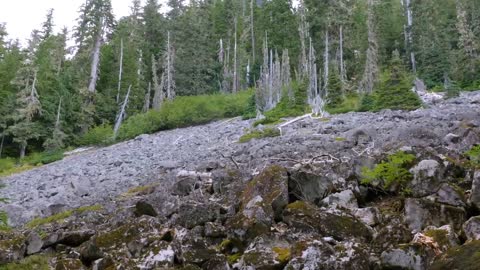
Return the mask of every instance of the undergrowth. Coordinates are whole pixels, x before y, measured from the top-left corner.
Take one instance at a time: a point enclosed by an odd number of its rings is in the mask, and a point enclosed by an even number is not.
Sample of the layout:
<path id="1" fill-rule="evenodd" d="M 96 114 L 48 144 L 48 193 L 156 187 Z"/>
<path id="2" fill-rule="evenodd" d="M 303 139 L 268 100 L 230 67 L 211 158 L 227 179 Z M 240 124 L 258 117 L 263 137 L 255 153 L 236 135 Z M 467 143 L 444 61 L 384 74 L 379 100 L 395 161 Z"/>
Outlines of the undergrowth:
<path id="1" fill-rule="evenodd" d="M 413 177 L 409 170 L 412 166 L 415 160 L 415 156 L 413 154 L 409 154 L 402 151 L 396 153 L 388 156 L 386 160 L 377 165 L 372 169 L 365 167 L 362 168 L 362 176 L 361 183 L 365 185 L 370 185 L 385 190 L 389 190 L 393 187 L 403 193 L 409 193 L 406 186 L 412 179 Z"/>
<path id="2" fill-rule="evenodd" d="M 49 224 L 55 222 L 60 222 L 71 216 L 75 214 L 82 214 L 88 212 L 100 211 L 103 207 L 99 205 L 94 205 L 92 206 L 81 207 L 79 208 L 65 211 L 51 216 L 43 218 L 37 218 L 32 220 L 25 225 L 29 228 L 35 228 L 37 227 L 45 224 Z"/>
<path id="3" fill-rule="evenodd" d="M 240 92 L 236 94 L 220 94 L 178 97 L 174 100 L 165 102 L 159 110 L 151 110 L 146 113 L 134 115 L 126 120 L 122 125 L 118 133 L 117 141 L 122 141 L 134 138 L 142 134 L 148 134 L 160 131 L 196 125 L 204 124 L 216 120 L 244 115 L 247 110 L 249 110 L 253 93 L 252 90 Z M 92 129 L 83 136 L 77 142 L 78 145 L 106 145 L 114 143 L 112 126 L 108 125 L 101 125 Z"/>

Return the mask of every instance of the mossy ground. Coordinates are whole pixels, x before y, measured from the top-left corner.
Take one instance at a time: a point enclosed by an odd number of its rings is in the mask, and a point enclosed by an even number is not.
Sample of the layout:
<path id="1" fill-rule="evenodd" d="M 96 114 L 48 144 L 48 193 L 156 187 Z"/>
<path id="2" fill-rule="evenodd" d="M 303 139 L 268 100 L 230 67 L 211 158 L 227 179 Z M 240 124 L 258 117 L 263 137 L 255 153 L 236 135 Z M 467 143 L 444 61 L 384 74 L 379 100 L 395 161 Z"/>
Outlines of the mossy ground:
<path id="1" fill-rule="evenodd" d="M 38 218 L 34 219 L 29 222 L 25 225 L 29 228 L 34 228 L 38 227 L 42 225 L 49 224 L 55 222 L 60 222 L 70 217 L 75 214 L 82 214 L 88 212 L 93 212 L 102 210 L 102 206 L 100 205 L 92 205 L 94 206 L 89 206 L 81 207 L 76 209 L 70 210 L 65 211 L 58 214 L 54 215 L 44 218 Z"/>
<path id="2" fill-rule="evenodd" d="M 33 255 L 35 256 L 30 256 L 19 262 L 11 263 L 6 265 L 0 266 L 0 270 L 48 270 L 52 268 L 49 265 L 49 257 L 41 255 Z"/>
<path id="3" fill-rule="evenodd" d="M 254 130 L 250 132 L 243 135 L 239 140 L 240 143 L 245 143 L 250 141 L 253 139 L 258 139 L 270 137 L 277 137 L 281 135 L 279 129 L 275 128 L 266 128 L 262 130 Z"/>
<path id="4" fill-rule="evenodd" d="M 480 265 L 480 241 L 473 241 L 462 246 L 451 248 L 447 253 L 436 260 L 433 264 L 430 269 L 433 270 L 450 270 L 454 269 L 469 270 L 478 270 Z"/>

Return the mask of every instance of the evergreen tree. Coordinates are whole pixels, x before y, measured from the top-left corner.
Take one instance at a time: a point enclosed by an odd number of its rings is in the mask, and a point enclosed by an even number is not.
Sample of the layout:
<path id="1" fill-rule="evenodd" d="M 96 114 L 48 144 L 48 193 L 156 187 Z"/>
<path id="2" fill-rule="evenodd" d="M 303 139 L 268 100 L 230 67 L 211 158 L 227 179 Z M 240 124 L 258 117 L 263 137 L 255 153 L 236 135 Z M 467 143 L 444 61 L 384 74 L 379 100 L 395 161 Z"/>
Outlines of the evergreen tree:
<path id="1" fill-rule="evenodd" d="M 419 108 L 421 106 L 421 102 L 417 94 L 412 91 L 412 76 L 409 76 L 399 56 L 398 51 L 395 51 L 389 66 L 389 70 L 384 73 L 380 86 L 376 93 L 375 109 L 378 110 L 384 109 L 401 110 L 411 110 Z"/>

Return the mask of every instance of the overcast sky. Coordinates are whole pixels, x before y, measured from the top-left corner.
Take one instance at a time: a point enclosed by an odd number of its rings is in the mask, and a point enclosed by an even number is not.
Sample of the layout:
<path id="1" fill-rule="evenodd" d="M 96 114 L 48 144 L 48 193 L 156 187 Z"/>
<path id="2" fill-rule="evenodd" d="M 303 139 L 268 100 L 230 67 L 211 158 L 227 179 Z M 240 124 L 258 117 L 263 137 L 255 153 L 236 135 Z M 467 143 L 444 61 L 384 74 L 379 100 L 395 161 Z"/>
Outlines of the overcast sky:
<path id="1" fill-rule="evenodd" d="M 48 9 L 55 8 L 54 17 L 57 32 L 66 25 L 70 30 L 74 25 L 78 15 L 77 13 L 81 5 L 86 0 L 0 0 L 1 4 L 0 13 L 0 22 L 7 22 L 7 28 L 10 38 L 15 39 L 20 39 L 23 43 L 30 35 L 32 29 L 39 29 L 41 24 L 44 20 Z M 112 0 L 113 10 L 117 19 L 121 17 L 129 14 L 132 0 Z M 164 0 L 160 0 L 159 2 L 164 2 Z"/>

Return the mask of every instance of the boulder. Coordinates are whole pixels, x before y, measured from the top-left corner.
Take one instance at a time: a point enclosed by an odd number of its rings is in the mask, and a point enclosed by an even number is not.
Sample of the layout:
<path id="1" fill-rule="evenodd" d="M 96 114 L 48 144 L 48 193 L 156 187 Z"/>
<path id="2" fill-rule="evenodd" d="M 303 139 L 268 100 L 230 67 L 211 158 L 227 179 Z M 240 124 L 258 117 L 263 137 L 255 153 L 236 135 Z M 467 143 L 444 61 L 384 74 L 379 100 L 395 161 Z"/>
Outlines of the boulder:
<path id="1" fill-rule="evenodd" d="M 472 188 L 470 199 L 471 203 L 475 206 L 480 209 L 480 171 L 475 171 L 474 174 Z"/>
<path id="2" fill-rule="evenodd" d="M 381 255 L 381 263 L 383 268 L 390 269 L 404 269 L 421 270 L 425 270 L 426 266 L 422 256 L 418 254 L 414 248 L 400 249 L 391 249 L 393 250 L 384 251 Z"/>
<path id="3" fill-rule="evenodd" d="M 196 239 L 188 239 L 177 246 L 177 257 L 180 262 L 184 264 L 192 264 L 200 266 L 215 256 L 218 253 L 213 248 L 209 247 L 208 243 L 203 239 L 198 238 Z"/>
<path id="4" fill-rule="evenodd" d="M 324 205 L 330 208 L 337 208 L 354 209 L 358 208 L 358 203 L 356 198 L 354 194 L 351 190 L 344 190 L 344 191 L 337 193 L 332 194 L 322 200 L 322 205 Z"/>
<path id="5" fill-rule="evenodd" d="M 324 209 L 321 209 L 309 203 L 298 201 L 287 206 L 284 213 L 284 220 L 288 225 L 303 231 L 313 231 L 323 236 L 327 236 L 332 237 L 337 240 L 342 240 L 352 238 L 356 238 L 365 241 L 372 240 L 372 231 L 365 225 L 355 217 L 340 212 L 332 211 L 330 212 Z"/>
<path id="6" fill-rule="evenodd" d="M 368 207 L 366 208 L 362 208 L 354 209 L 353 208 L 352 213 L 357 219 L 361 221 L 365 224 L 369 226 L 375 226 L 380 223 L 381 217 L 381 215 L 379 209 L 374 207 Z"/>
<path id="7" fill-rule="evenodd" d="M 144 201 L 140 201 L 136 203 L 134 212 L 135 216 L 139 217 L 145 215 L 154 217 L 158 216 L 158 215 L 156 211 L 152 205 Z"/>
<path id="8" fill-rule="evenodd" d="M 423 197 L 431 194 L 435 192 L 439 187 L 443 180 L 443 169 L 439 162 L 435 160 L 422 160 L 421 162 L 411 169 L 410 168 L 410 173 L 412 173 L 413 177 L 412 181 L 408 184 L 408 188 L 412 191 L 412 195 L 415 197 Z"/>
<path id="9" fill-rule="evenodd" d="M 27 255 L 31 255 L 40 252 L 43 246 L 43 242 L 40 236 L 35 232 L 31 232 L 28 236 L 26 240 L 27 246 Z"/>
<path id="10" fill-rule="evenodd" d="M 81 261 L 79 259 L 69 258 L 58 260 L 55 269 L 56 270 L 82 270 L 86 269 L 83 265 Z"/>
<path id="11" fill-rule="evenodd" d="M 79 249 L 80 257 L 81 260 L 85 265 L 89 265 L 93 262 L 100 259 L 104 257 L 103 253 L 94 242 L 90 241 L 81 245 Z"/>
<path id="12" fill-rule="evenodd" d="M 436 203 L 426 199 L 419 199 L 409 198 L 405 200 L 405 220 L 411 230 L 418 233 L 428 226 L 435 226 L 437 227 L 449 224 L 456 230 L 460 230 L 462 225 L 465 220 L 466 213 L 464 209 L 447 205 Z"/>
<path id="13" fill-rule="evenodd" d="M 188 229 L 191 229 L 197 226 L 201 226 L 205 225 L 205 223 L 213 221 L 217 218 L 219 210 L 215 205 L 202 203 L 196 203 L 190 202 L 192 203 L 187 203 L 183 204 L 179 207 L 175 223 L 179 225 Z"/>
<path id="14" fill-rule="evenodd" d="M 325 196 L 332 192 L 335 186 L 333 179 L 329 177 L 323 175 L 324 172 L 320 172 L 308 166 L 305 166 L 297 170 L 290 171 L 290 178 L 288 184 L 290 192 L 296 197 L 304 201 L 313 202 L 317 202 L 325 198 Z"/>
<path id="15" fill-rule="evenodd" d="M 468 241 L 480 240 L 480 216 L 470 218 L 463 226 L 463 229 L 467 238 Z"/>
<path id="16" fill-rule="evenodd" d="M 450 249 L 450 250 L 441 256 L 438 256 L 434 262 L 429 268 L 429 270 L 450 270 L 454 269 L 469 270 L 477 270 L 480 263 L 480 241 L 475 240 L 458 247 Z"/>
<path id="17" fill-rule="evenodd" d="M 424 236 L 429 237 L 433 240 L 438 247 L 438 250 L 442 253 L 453 247 L 459 246 L 460 241 L 458 236 L 450 225 L 443 225 L 445 226 L 438 227 L 430 226 L 425 229 L 422 233 Z M 414 240 L 415 243 L 415 237 Z"/>
<path id="18" fill-rule="evenodd" d="M 257 237 L 247 248 L 236 267 L 241 270 L 258 269 L 262 269 L 266 270 L 271 269 L 282 269 L 287 264 L 290 259 L 291 254 L 289 242 L 272 239 L 268 239 L 261 237 Z"/>
<path id="19" fill-rule="evenodd" d="M 442 184 L 441 186 L 436 193 L 430 196 L 432 200 L 442 204 L 446 204 L 451 206 L 460 207 L 466 207 L 466 200 L 464 195 L 461 189 L 452 186 L 448 184 Z"/>
<path id="20" fill-rule="evenodd" d="M 288 176 L 287 172 L 284 168 L 277 166 L 273 166 L 266 169 L 252 180 L 246 187 L 241 194 L 239 198 L 240 208 L 237 214 L 232 218 L 228 220 L 226 226 L 229 232 L 240 239 L 252 239 L 262 234 L 270 231 L 270 227 L 276 219 L 281 219 L 283 210 L 288 203 Z"/>
<path id="21" fill-rule="evenodd" d="M 328 243 L 324 241 L 316 240 L 298 241 L 292 248 L 292 257 L 285 269 L 290 270 L 314 270 L 321 269 L 344 270 L 366 270 L 370 269 L 368 249 L 364 246 L 354 242 L 349 241 Z"/>
<path id="22" fill-rule="evenodd" d="M 140 261 L 139 266 L 140 269 L 154 269 L 164 267 L 172 267 L 174 263 L 175 257 L 175 252 L 173 248 L 170 244 L 164 242 L 160 245 L 155 248 L 158 251 L 154 252 L 153 250 L 147 253 L 147 255 Z"/>

